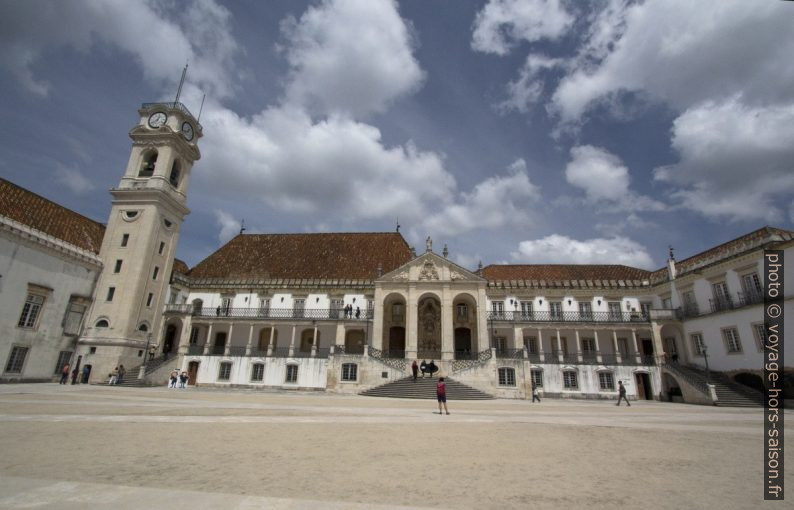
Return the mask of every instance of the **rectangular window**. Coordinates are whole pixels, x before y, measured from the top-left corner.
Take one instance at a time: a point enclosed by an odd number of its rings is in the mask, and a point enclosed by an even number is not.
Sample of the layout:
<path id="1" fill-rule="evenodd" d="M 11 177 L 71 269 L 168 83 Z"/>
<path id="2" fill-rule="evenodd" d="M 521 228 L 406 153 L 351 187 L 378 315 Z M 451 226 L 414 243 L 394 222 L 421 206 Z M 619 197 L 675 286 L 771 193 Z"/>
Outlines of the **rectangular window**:
<path id="1" fill-rule="evenodd" d="M 218 378 L 219 381 L 226 381 L 230 380 L 230 375 L 232 366 L 232 362 L 222 362 L 219 367 L 219 371 Z"/>
<path id="2" fill-rule="evenodd" d="M 765 347 L 766 339 L 766 334 L 765 327 L 763 323 L 757 323 L 753 325 L 753 329 L 756 341 L 756 346 L 759 351 L 763 351 Z"/>
<path id="3" fill-rule="evenodd" d="M 651 307 L 651 303 L 645 302 L 641 302 L 640 305 L 642 316 L 645 318 L 649 317 Z"/>
<path id="4" fill-rule="evenodd" d="M 741 343 L 739 337 L 738 332 L 736 328 L 728 328 L 723 330 L 723 336 L 725 343 L 727 353 L 742 353 Z"/>
<path id="5" fill-rule="evenodd" d="M 298 376 L 298 365 L 287 365 L 286 369 L 286 373 L 285 382 L 290 383 L 296 383 Z"/>
<path id="6" fill-rule="evenodd" d="M 108 290 L 106 298 L 106 301 L 110 302 L 111 300 L 112 302 L 115 292 L 115 287 L 109 287 Z"/>
<path id="7" fill-rule="evenodd" d="M 120 273 L 122 266 L 123 261 L 121 259 L 117 259 L 119 260 L 116 260 L 114 270 L 113 272 L 116 273 Z"/>
<path id="8" fill-rule="evenodd" d="M 87 307 L 77 302 L 71 301 L 68 306 L 64 322 L 63 331 L 64 335 L 78 335 L 80 331 L 80 327 Z"/>
<path id="9" fill-rule="evenodd" d="M 577 375 L 575 371 L 563 371 L 564 387 L 566 389 L 578 389 Z"/>
<path id="10" fill-rule="evenodd" d="M 731 300 L 725 282 L 720 282 L 712 284 L 714 303 L 713 311 L 719 311 L 726 310 L 731 308 Z"/>
<path id="11" fill-rule="evenodd" d="M 121 247 L 126 247 L 128 243 L 129 239 L 129 234 L 123 234 L 121 242 Z"/>
<path id="12" fill-rule="evenodd" d="M 608 305 L 609 314 L 611 319 L 621 319 L 621 302 L 609 302 Z"/>
<path id="13" fill-rule="evenodd" d="M 550 310 L 550 315 L 552 320 L 562 320 L 562 302 L 549 302 Z"/>
<path id="14" fill-rule="evenodd" d="M 13 346 L 5 368 L 6 373 L 21 373 L 27 353 L 28 353 L 29 347 Z"/>
<path id="15" fill-rule="evenodd" d="M 258 363 L 252 366 L 251 381 L 255 382 L 259 382 L 263 381 L 264 369 L 264 364 Z"/>
<path id="16" fill-rule="evenodd" d="M 357 364 L 351 363 L 342 364 L 342 381 L 356 382 L 357 378 Z"/>
<path id="17" fill-rule="evenodd" d="M 758 274 L 755 272 L 743 275 L 742 278 L 742 287 L 745 293 L 752 294 L 762 294 L 762 288 Z"/>
<path id="18" fill-rule="evenodd" d="M 198 341 L 199 331 L 198 327 L 192 326 L 189 341 L 190 345 L 196 345 Z"/>
<path id="19" fill-rule="evenodd" d="M 19 327 L 28 328 L 33 328 L 42 308 L 45 299 L 44 296 L 33 294 L 28 294 L 25 302 L 23 308 L 18 324 Z"/>
<path id="20" fill-rule="evenodd" d="M 529 354 L 538 354 L 538 347 L 537 338 L 533 336 L 524 337 L 524 344 Z"/>
<path id="21" fill-rule="evenodd" d="M 694 291 L 688 291 L 683 293 L 683 310 L 686 315 L 691 317 L 699 315 L 699 308 L 696 299 Z"/>
<path id="22" fill-rule="evenodd" d="M 612 372 L 598 372 L 599 380 L 599 386 L 601 390 L 614 391 L 614 378 Z"/>
<path id="23" fill-rule="evenodd" d="M 147 301 L 146 306 L 149 307 L 151 306 L 153 298 L 153 293 L 149 293 L 147 299 Z"/>
<path id="24" fill-rule="evenodd" d="M 701 333 L 692 333 L 690 336 L 693 352 L 697 356 L 703 356 L 704 346 L 702 335 Z"/>
<path id="25" fill-rule="evenodd" d="M 153 273 L 153 275 L 152 279 L 155 280 L 156 280 L 159 273 L 159 267 L 155 266 Z"/>
<path id="26" fill-rule="evenodd" d="M 161 255 L 162 255 L 165 247 L 165 243 L 164 242 L 160 242 L 158 253 Z"/>
<path id="27" fill-rule="evenodd" d="M 560 344 L 562 351 L 563 354 L 565 355 L 569 354 L 567 339 L 566 337 L 560 337 Z"/>
<path id="28" fill-rule="evenodd" d="M 270 306 L 271 302 L 269 298 L 260 298 L 259 305 L 259 315 L 263 317 L 268 317 L 269 315 Z"/>
<path id="29" fill-rule="evenodd" d="M 542 388 L 543 386 L 543 371 L 541 370 L 531 370 L 531 377 L 533 385 L 538 388 Z"/>
<path id="30" fill-rule="evenodd" d="M 618 353 L 624 356 L 629 354 L 628 345 L 628 339 L 626 338 L 618 338 Z"/>
<path id="31" fill-rule="evenodd" d="M 494 345 L 497 350 L 502 351 L 506 350 L 507 348 L 507 341 L 506 337 L 501 336 L 498 336 L 494 337 Z"/>
<path id="32" fill-rule="evenodd" d="M 515 370 L 512 368 L 498 368 L 498 380 L 500 386 L 515 386 Z"/>
<path id="33" fill-rule="evenodd" d="M 492 301 L 492 307 L 493 317 L 496 318 L 503 318 L 504 316 L 504 302 L 502 301 Z"/>
<path id="34" fill-rule="evenodd" d="M 522 319 L 527 320 L 532 318 L 533 312 L 533 304 L 531 300 L 526 302 L 521 302 L 521 309 Z"/>
<path id="35" fill-rule="evenodd" d="M 593 355 L 595 354 L 595 338 L 582 338 L 582 348 L 584 354 Z"/>
<path id="36" fill-rule="evenodd" d="M 586 302 L 579 302 L 579 311 L 582 319 L 587 320 L 592 320 L 592 303 Z"/>
<path id="37" fill-rule="evenodd" d="M 458 321 L 467 321 L 468 319 L 468 306 L 465 304 L 460 304 L 456 305 L 456 317 Z"/>
<path id="38" fill-rule="evenodd" d="M 295 299 L 293 306 L 293 317 L 298 318 L 302 318 L 304 315 L 305 303 L 305 299 Z"/>
<path id="39" fill-rule="evenodd" d="M 61 351 L 60 353 L 54 369 L 54 375 L 60 375 L 65 365 L 70 362 L 72 355 L 72 351 Z"/>

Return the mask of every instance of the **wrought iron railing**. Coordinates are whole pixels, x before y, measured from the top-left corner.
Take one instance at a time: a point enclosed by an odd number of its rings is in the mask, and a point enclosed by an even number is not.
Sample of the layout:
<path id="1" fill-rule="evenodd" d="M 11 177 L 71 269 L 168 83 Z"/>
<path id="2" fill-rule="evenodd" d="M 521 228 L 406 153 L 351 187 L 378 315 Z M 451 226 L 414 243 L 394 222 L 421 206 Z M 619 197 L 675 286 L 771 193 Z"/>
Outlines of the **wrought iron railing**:
<path id="1" fill-rule="evenodd" d="M 476 358 L 470 359 L 456 359 L 452 361 L 452 372 L 457 373 L 482 365 L 492 358 L 492 353 L 490 348 L 489 348 L 476 353 Z"/>
<path id="2" fill-rule="evenodd" d="M 488 311 L 487 316 L 488 320 L 497 321 L 520 322 L 573 322 L 584 323 L 601 322 L 610 323 L 619 322 L 623 323 L 630 322 L 649 322 L 648 315 L 638 312 L 582 312 L 574 311 L 558 312 L 544 311 L 530 312 L 506 311 L 502 312 L 494 311 Z"/>
<path id="3" fill-rule="evenodd" d="M 183 103 L 179 102 L 157 102 L 153 103 L 151 102 L 149 103 L 143 103 L 141 108 L 150 108 L 159 107 L 172 109 L 176 109 L 189 116 L 193 118 L 196 122 L 198 128 L 202 129 L 201 125 L 198 121 L 187 108 Z"/>
<path id="4" fill-rule="evenodd" d="M 338 355 L 364 355 L 364 346 L 356 346 L 336 345 L 334 348 L 334 353 Z"/>
<path id="5" fill-rule="evenodd" d="M 524 349 L 496 349 L 496 359 L 523 359 Z"/>
<path id="6" fill-rule="evenodd" d="M 199 355 L 203 354 L 204 350 L 204 346 L 202 345 L 189 345 L 188 348 L 188 354 L 191 355 Z"/>
<path id="7" fill-rule="evenodd" d="M 406 371 L 407 361 L 403 358 L 395 358 L 387 356 L 384 352 L 379 349 L 373 347 L 369 347 L 368 352 L 370 357 L 390 368 L 400 371 Z"/>
<path id="8" fill-rule="evenodd" d="M 715 298 L 709 300 L 711 311 L 713 313 L 717 312 L 730 310 L 734 308 L 734 303 L 732 298 L 730 295 L 726 295 L 726 296 Z"/>
<path id="9" fill-rule="evenodd" d="M 738 292 L 738 306 L 747 306 L 760 303 L 763 303 L 764 299 L 763 293 L 755 291 L 749 292 Z"/>
<path id="10" fill-rule="evenodd" d="M 373 316 L 373 310 L 364 310 L 346 315 L 343 309 L 335 308 L 316 309 L 270 308 L 227 308 L 219 306 L 214 308 L 209 307 L 195 308 L 191 305 L 166 305 L 166 313 L 180 313 L 202 318 L 259 319 L 272 319 L 281 320 L 285 319 L 310 320 L 371 320 Z"/>

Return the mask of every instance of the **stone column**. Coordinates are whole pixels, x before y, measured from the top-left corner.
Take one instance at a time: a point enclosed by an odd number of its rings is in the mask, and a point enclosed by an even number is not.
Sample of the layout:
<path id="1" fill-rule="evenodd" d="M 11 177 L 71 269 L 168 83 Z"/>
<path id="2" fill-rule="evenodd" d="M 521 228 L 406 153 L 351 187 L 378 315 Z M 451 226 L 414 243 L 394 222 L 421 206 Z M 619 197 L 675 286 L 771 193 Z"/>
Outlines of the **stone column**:
<path id="1" fill-rule="evenodd" d="M 662 326 L 655 322 L 651 322 L 651 329 L 652 337 L 654 348 L 654 354 L 658 357 L 664 357 L 665 351 L 664 346 L 662 340 L 661 332 Z"/>
<path id="2" fill-rule="evenodd" d="M 339 322 L 341 323 L 337 323 L 336 330 L 335 341 L 335 345 L 340 346 L 345 346 L 345 327 L 344 323 Z"/>
<path id="3" fill-rule="evenodd" d="M 208 324 L 208 330 L 206 340 L 205 342 L 204 355 L 209 355 L 212 343 L 212 337 L 213 323 Z"/>
<path id="4" fill-rule="evenodd" d="M 602 357 L 600 349 L 598 334 L 597 330 L 593 330 L 594 336 L 594 345 L 596 352 L 596 361 L 601 364 L 603 360 Z"/>
<path id="5" fill-rule="evenodd" d="M 253 333 L 254 329 L 254 324 L 252 323 L 251 322 L 250 327 L 249 335 L 246 347 L 245 355 L 247 356 L 251 356 L 252 348 Z"/>
<path id="6" fill-rule="evenodd" d="M 514 326 L 514 349 L 521 349 L 524 347 L 523 338 L 523 328 L 520 326 Z"/>
<path id="7" fill-rule="evenodd" d="M 296 326 L 294 323 L 292 326 L 291 336 L 288 354 L 290 357 L 294 356 L 295 335 L 296 333 Z"/>
<path id="8" fill-rule="evenodd" d="M 633 344 L 635 352 L 635 359 L 636 363 L 640 363 L 640 352 L 638 344 L 638 340 L 636 334 L 636 329 L 631 328 L 633 329 L 631 330 L 632 336 Z"/>
<path id="9" fill-rule="evenodd" d="M 478 290 L 478 296 L 476 306 L 477 316 L 477 352 L 482 351 L 490 346 L 487 315 L 487 299 L 485 285 L 483 282 Z"/>
<path id="10" fill-rule="evenodd" d="M 560 333 L 559 329 L 556 329 L 556 337 L 558 356 L 558 361 L 562 363 L 564 360 L 564 353 L 562 349 L 562 345 L 561 340 Z"/>
<path id="11" fill-rule="evenodd" d="M 373 301 L 372 337 L 372 345 L 379 350 L 383 350 L 383 328 L 385 317 L 383 302 L 383 295 L 384 293 L 380 287 L 376 285 Z"/>
<path id="12" fill-rule="evenodd" d="M 619 364 L 622 362 L 622 358 L 621 354 L 619 350 L 618 340 L 616 330 L 612 329 L 613 339 L 613 346 L 615 354 L 616 363 Z"/>
<path id="13" fill-rule="evenodd" d="M 575 329 L 575 336 L 578 353 L 577 351 L 577 358 L 580 363 L 583 362 L 583 350 L 580 337 L 578 329 Z"/>
<path id="14" fill-rule="evenodd" d="M 224 353 L 225 357 L 230 355 L 230 350 L 232 341 L 233 327 L 233 322 L 230 322 L 229 326 L 229 330 L 226 345 L 225 343 Z"/>
<path id="15" fill-rule="evenodd" d="M 454 349 L 453 328 L 453 307 L 452 303 L 451 292 L 448 285 L 445 285 L 442 290 L 440 302 L 441 306 L 441 360 L 450 360 L 454 358 L 453 353 Z"/>
<path id="16" fill-rule="evenodd" d="M 182 355 L 186 355 L 188 351 L 191 329 L 192 331 L 192 316 L 188 315 L 183 325 L 180 336 L 178 348 L 177 352 Z M 145 353 L 148 360 L 148 352 Z"/>
<path id="17" fill-rule="evenodd" d="M 313 331 L 313 337 L 311 351 L 311 357 L 316 357 L 317 353 L 317 331 L 318 329 L 315 323 Z"/>
<path id="18" fill-rule="evenodd" d="M 275 324 L 271 324 L 270 335 L 268 344 L 267 355 L 269 357 L 273 355 L 273 351 L 274 345 L 273 347 L 276 327 L 275 329 Z"/>
<path id="19" fill-rule="evenodd" d="M 538 348 L 539 360 L 542 364 L 545 360 L 545 356 L 543 346 L 542 330 L 541 328 L 537 328 L 538 340 Z"/>
<path id="20" fill-rule="evenodd" d="M 417 355 L 418 339 L 418 327 L 417 323 L 418 317 L 418 307 L 415 284 L 410 284 L 408 291 L 408 296 L 406 300 L 406 351 L 405 356 L 409 359 L 415 359 Z"/>

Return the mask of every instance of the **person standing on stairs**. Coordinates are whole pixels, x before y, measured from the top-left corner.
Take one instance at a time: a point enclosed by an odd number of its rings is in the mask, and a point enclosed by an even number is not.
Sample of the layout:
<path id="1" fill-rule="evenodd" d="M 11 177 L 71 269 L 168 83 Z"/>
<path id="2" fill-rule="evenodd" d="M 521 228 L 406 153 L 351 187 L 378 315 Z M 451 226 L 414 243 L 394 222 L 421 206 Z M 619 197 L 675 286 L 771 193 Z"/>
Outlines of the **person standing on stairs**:
<path id="1" fill-rule="evenodd" d="M 411 367 L 412 372 L 413 376 L 413 381 L 416 382 L 418 374 L 418 365 L 416 360 L 414 360 Z"/>

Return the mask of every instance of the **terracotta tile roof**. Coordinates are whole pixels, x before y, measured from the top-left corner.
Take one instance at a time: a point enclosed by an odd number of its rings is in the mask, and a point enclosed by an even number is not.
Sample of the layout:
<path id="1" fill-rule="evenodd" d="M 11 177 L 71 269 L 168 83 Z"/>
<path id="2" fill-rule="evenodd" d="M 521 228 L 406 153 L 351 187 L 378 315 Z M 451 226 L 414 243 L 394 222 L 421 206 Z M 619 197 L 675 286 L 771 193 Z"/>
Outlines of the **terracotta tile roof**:
<path id="1" fill-rule="evenodd" d="M 85 250 L 98 253 L 100 249 L 105 230 L 105 225 L 101 224 L 16 185 L 0 177 L 0 215 L 4 216 Z"/>
<path id="2" fill-rule="evenodd" d="M 563 265 L 543 264 L 541 265 L 490 265 L 482 269 L 482 276 L 491 281 L 525 280 L 530 281 L 563 281 L 582 280 L 586 281 L 605 280 L 625 281 L 634 280 L 647 280 L 651 272 L 640 269 L 621 265 L 579 265 L 569 264 Z"/>
<path id="3" fill-rule="evenodd" d="M 408 245 L 400 233 L 321 233 L 317 234 L 245 234 L 237 236 L 194 267 L 189 274 L 191 279 L 205 278 L 338 279 L 362 279 L 369 280 L 377 278 L 378 266 L 384 274 L 411 260 L 412 256 Z"/>
<path id="4" fill-rule="evenodd" d="M 175 257 L 172 270 L 173 273 L 179 273 L 183 275 L 187 275 L 189 271 L 188 265 L 183 261 Z"/>

